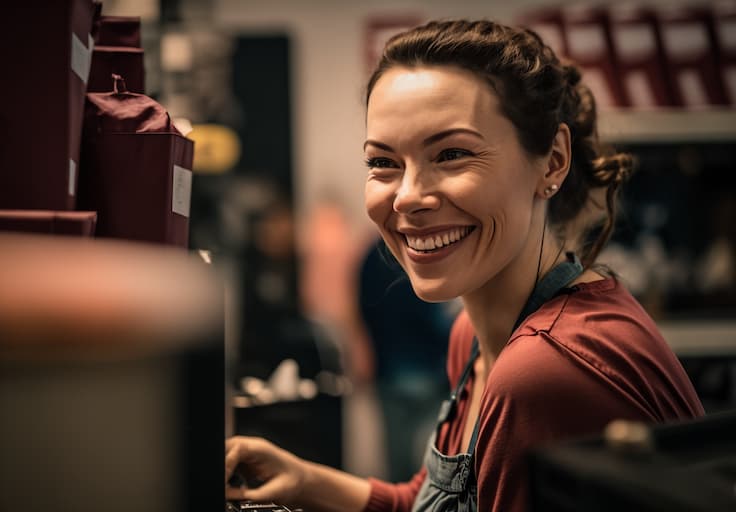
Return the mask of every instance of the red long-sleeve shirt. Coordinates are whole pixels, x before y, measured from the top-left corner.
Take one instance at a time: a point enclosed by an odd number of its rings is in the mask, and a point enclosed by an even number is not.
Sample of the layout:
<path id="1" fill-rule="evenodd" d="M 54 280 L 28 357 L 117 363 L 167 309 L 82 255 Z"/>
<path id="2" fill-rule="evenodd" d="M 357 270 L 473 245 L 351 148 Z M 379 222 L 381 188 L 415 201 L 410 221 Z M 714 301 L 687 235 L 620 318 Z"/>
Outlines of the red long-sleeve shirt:
<path id="1" fill-rule="evenodd" d="M 489 373 L 481 401 L 481 420 L 475 465 L 478 482 L 478 511 L 522 512 L 526 505 L 525 452 L 535 444 L 602 432 L 606 424 L 616 418 L 660 422 L 697 417 L 705 412 L 683 368 L 660 334 L 654 322 L 620 282 L 613 278 L 577 285 L 572 292 L 557 296 L 527 318 L 513 334 Z M 409 511 L 427 472 L 423 468 L 408 483 L 394 484 L 371 478 L 372 491 L 365 512 Z M 474 332 L 466 314 L 462 312 L 454 324 L 450 339 L 447 367 L 451 387 L 455 387 L 469 356 Z M 446 454 L 459 454 L 473 381 L 471 375 L 459 400 L 456 418 L 440 430 L 437 445 Z"/>

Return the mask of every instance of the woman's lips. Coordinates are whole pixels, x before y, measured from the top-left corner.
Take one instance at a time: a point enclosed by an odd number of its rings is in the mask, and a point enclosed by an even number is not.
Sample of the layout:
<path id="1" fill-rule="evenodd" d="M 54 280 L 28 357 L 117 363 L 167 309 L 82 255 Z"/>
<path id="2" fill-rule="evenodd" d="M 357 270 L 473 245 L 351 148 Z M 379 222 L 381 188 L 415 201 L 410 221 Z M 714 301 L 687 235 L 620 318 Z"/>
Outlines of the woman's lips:
<path id="1" fill-rule="evenodd" d="M 401 233 L 404 238 L 407 254 L 410 260 L 417 263 L 432 263 L 440 260 L 446 257 L 456 250 L 462 241 L 474 231 L 475 226 L 462 226 L 422 233 L 417 232 L 407 233 Z"/>

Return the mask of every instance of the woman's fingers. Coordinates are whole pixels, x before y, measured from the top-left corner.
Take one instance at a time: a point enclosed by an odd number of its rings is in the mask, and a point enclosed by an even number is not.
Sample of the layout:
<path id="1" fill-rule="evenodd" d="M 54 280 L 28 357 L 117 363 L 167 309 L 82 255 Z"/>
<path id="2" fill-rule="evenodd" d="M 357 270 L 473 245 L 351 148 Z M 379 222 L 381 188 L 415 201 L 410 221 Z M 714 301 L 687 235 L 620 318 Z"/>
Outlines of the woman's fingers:
<path id="1" fill-rule="evenodd" d="M 259 462 L 259 459 L 263 457 L 268 447 L 265 441 L 259 438 L 254 438 L 238 436 L 227 439 L 225 445 L 225 471 L 226 483 L 230 478 L 239 464 L 248 465 Z"/>
<path id="2" fill-rule="evenodd" d="M 226 485 L 234 473 L 239 463 L 239 461 L 237 457 L 237 453 L 233 452 L 228 452 L 225 457 L 225 481 Z"/>
<path id="3" fill-rule="evenodd" d="M 242 461 L 245 454 L 246 445 L 246 440 L 243 438 L 231 438 L 226 440 L 225 447 L 225 483 L 227 483 L 234 473 L 237 467 Z"/>
<path id="4" fill-rule="evenodd" d="M 225 463 L 225 475 L 226 493 L 229 499 L 244 499 L 243 494 L 246 485 L 237 486 L 227 485 L 238 469 L 245 472 L 243 476 L 247 474 L 253 476 L 260 476 L 265 469 L 265 474 L 276 473 L 277 461 L 271 452 L 274 447 L 262 438 L 237 436 L 226 440 Z"/>
<path id="5" fill-rule="evenodd" d="M 255 488 L 248 488 L 246 485 L 239 487 L 226 486 L 225 492 L 227 500 L 246 500 L 258 502 L 281 501 L 285 494 L 285 489 L 286 479 L 279 476 L 272 479 L 260 486 Z"/>
<path id="6" fill-rule="evenodd" d="M 260 486 L 255 488 L 241 488 L 243 499 L 258 502 L 274 501 L 279 502 L 284 500 L 284 493 L 285 479 L 282 474 L 272 479 Z"/>
<path id="7" fill-rule="evenodd" d="M 227 500 L 234 500 L 236 501 L 250 499 L 245 496 L 248 490 L 246 487 L 238 487 L 226 486 L 225 491 L 225 495 Z"/>

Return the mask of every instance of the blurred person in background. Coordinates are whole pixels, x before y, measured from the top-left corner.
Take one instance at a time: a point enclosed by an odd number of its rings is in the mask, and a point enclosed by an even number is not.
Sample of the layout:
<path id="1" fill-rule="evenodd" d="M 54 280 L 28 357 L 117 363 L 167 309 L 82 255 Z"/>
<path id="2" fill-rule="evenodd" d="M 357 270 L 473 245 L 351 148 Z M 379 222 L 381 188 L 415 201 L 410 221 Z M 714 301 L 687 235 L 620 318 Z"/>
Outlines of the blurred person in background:
<path id="1" fill-rule="evenodd" d="M 261 483 L 252 487 L 225 485 L 229 499 L 272 500 L 314 511 L 524 511 L 527 494 L 524 455 L 537 444 L 601 432 L 610 421 L 620 418 L 654 423 L 701 416 L 704 410 L 686 374 L 651 319 L 612 272 L 595 264 L 613 229 L 617 191 L 632 169 L 631 156 L 604 150 L 598 142 L 595 103 L 576 66 L 561 62 L 535 33 L 487 21 L 435 21 L 391 38 L 368 85 L 365 157 L 367 168 L 365 206 L 386 244 L 407 275 L 417 296 L 431 303 L 461 298 L 464 308 L 452 327 L 446 359 L 451 395 L 443 404 L 435 432 L 429 438 L 424 463 L 409 482 L 397 484 L 361 478 L 298 458 L 263 439 L 238 437 L 225 441 L 226 483 L 236 471 Z M 595 218 L 603 223 L 588 239 L 578 232 Z"/>
<path id="2" fill-rule="evenodd" d="M 375 363 L 375 382 L 383 418 L 385 446 L 390 481 L 408 480 L 421 464 L 427 437 L 431 434 L 439 405 L 449 390 L 444 378 L 447 342 L 453 318 L 450 304 L 424 302 L 416 296 L 406 275 L 380 241 L 370 245 L 361 263 L 358 288 L 361 316 L 370 337 Z"/>

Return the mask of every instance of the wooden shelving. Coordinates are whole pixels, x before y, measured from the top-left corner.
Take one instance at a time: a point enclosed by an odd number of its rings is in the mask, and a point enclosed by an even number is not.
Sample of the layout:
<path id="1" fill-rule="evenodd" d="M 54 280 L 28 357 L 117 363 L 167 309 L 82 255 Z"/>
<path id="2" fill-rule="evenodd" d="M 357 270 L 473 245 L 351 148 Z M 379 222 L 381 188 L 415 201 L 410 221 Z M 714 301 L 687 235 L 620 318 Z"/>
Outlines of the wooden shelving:
<path id="1" fill-rule="evenodd" d="M 694 321 L 662 321 L 658 323 L 660 330 L 670 346 L 679 357 L 709 356 L 736 356 L 736 323 L 732 320 L 704 320 Z"/>
<path id="2" fill-rule="evenodd" d="M 599 131 L 601 138 L 607 142 L 628 144 L 639 143 L 713 142 L 736 141 L 736 109 L 724 109 L 694 111 L 678 110 L 655 110 L 649 111 L 615 110 L 601 111 L 599 115 Z"/>

